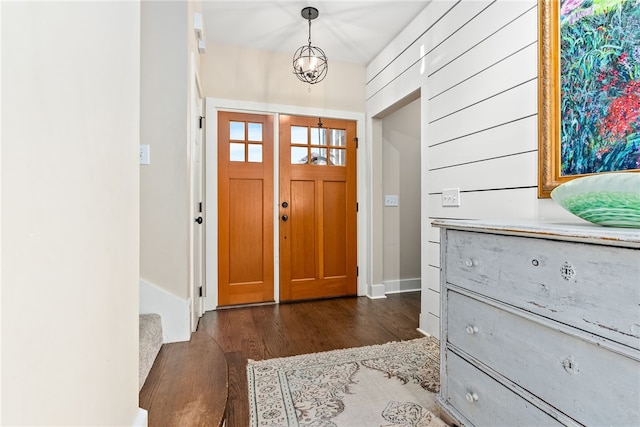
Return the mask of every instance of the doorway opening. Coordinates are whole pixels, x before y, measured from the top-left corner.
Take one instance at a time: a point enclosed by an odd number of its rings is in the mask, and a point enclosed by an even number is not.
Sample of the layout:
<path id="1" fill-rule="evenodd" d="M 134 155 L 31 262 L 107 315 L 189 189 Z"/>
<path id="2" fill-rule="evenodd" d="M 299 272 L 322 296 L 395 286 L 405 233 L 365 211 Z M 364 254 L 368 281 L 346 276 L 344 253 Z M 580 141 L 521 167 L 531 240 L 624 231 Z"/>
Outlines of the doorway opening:
<path id="1" fill-rule="evenodd" d="M 278 299 L 288 301 L 350 295 L 357 295 L 358 251 L 357 184 L 356 121 L 348 120 L 287 115 L 264 115 L 249 113 L 219 111 L 217 115 L 217 244 L 217 273 L 218 279 L 216 307 L 272 302 Z M 280 132 L 273 132 L 275 122 Z M 280 236 L 274 241 L 274 232 Z"/>
<path id="2" fill-rule="evenodd" d="M 382 189 L 383 193 L 382 240 L 383 275 L 382 280 L 386 294 L 410 291 L 419 291 L 421 287 L 421 146 L 420 141 L 421 135 L 420 122 L 421 100 L 419 97 L 380 119 L 382 124 Z"/>

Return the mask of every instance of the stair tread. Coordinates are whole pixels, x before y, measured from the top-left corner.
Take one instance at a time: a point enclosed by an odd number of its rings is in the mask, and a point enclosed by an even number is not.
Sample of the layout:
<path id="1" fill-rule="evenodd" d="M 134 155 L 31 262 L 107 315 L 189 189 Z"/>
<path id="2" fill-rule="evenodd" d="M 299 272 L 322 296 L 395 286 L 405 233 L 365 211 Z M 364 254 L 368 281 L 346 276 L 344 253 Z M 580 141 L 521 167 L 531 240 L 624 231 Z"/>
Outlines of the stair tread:
<path id="1" fill-rule="evenodd" d="M 141 389 L 158 354 L 163 344 L 162 323 L 161 318 L 158 314 L 151 313 L 147 314 L 141 314 L 139 317 L 139 389 Z"/>
<path id="2" fill-rule="evenodd" d="M 140 392 L 140 407 L 149 411 L 149 425 L 178 426 L 194 426 L 198 425 L 215 426 L 223 426 L 229 391 L 228 364 L 224 353 L 215 340 L 204 331 L 197 330 L 192 336 L 190 341 L 186 342 L 169 343 L 163 346 L 146 382 Z"/>

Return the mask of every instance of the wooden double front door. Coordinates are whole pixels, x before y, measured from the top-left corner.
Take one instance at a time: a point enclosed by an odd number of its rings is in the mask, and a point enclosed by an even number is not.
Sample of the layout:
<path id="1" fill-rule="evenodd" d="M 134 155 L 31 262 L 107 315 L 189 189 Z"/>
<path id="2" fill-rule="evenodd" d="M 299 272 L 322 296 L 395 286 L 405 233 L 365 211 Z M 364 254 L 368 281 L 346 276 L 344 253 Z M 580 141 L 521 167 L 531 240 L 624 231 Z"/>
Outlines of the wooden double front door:
<path id="1" fill-rule="evenodd" d="M 356 123 L 352 121 L 280 115 L 279 120 L 279 198 L 274 205 L 274 116 L 225 112 L 220 112 L 218 118 L 218 171 L 219 249 L 218 306 L 274 301 L 274 215 L 278 217 L 279 279 L 280 301 L 286 301 L 352 295 L 357 293 Z"/>

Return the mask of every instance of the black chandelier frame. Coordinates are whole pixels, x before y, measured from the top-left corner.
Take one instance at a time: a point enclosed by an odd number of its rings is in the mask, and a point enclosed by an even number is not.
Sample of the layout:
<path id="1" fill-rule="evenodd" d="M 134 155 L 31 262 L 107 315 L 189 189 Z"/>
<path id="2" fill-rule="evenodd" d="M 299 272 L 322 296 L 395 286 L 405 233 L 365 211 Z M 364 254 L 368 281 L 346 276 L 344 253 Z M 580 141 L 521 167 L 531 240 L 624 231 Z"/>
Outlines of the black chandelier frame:
<path id="1" fill-rule="evenodd" d="M 302 17 L 308 20 L 309 32 L 307 45 L 302 46 L 295 51 L 293 58 L 293 72 L 300 81 L 310 84 L 316 84 L 320 82 L 326 77 L 328 70 L 328 61 L 326 55 L 322 49 L 316 46 L 312 46 L 311 39 L 311 21 L 315 19 L 319 16 L 318 10 L 313 7 L 306 7 L 301 10 Z"/>

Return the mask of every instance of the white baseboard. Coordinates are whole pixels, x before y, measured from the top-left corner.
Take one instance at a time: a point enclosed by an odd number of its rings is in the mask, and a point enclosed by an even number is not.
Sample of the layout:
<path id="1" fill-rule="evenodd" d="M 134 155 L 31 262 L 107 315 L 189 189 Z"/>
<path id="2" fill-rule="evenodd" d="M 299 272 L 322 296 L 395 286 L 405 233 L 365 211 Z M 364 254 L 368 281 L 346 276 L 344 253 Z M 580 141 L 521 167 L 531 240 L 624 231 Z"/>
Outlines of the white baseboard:
<path id="1" fill-rule="evenodd" d="M 416 328 L 417 331 L 423 335 L 427 337 L 432 337 L 433 335 L 425 331 L 420 328 Z"/>
<path id="2" fill-rule="evenodd" d="M 414 278 L 412 279 L 406 279 L 385 281 L 381 284 L 373 285 L 369 285 L 367 295 L 371 299 L 377 299 L 386 298 L 387 294 L 401 293 L 406 292 L 421 291 L 421 278 Z"/>
<path id="3" fill-rule="evenodd" d="M 159 314 L 162 319 L 163 341 L 165 343 L 189 341 L 191 336 L 190 319 L 190 310 L 189 301 L 180 298 L 170 293 L 165 290 L 142 279 L 139 280 L 140 288 L 139 304 L 140 314 L 155 313 Z"/>
<path id="4" fill-rule="evenodd" d="M 377 299 L 386 298 L 385 288 L 385 284 L 378 284 L 376 285 L 370 285 L 368 291 L 367 296 L 371 299 Z"/>
<path id="5" fill-rule="evenodd" d="M 383 283 L 385 287 L 385 293 L 388 294 L 407 292 L 417 291 L 421 290 L 421 278 L 413 278 L 411 279 L 405 279 L 385 281 Z"/>
<path id="6" fill-rule="evenodd" d="M 148 411 L 142 408 L 138 408 L 138 413 L 134 422 L 131 427 L 148 427 Z"/>

